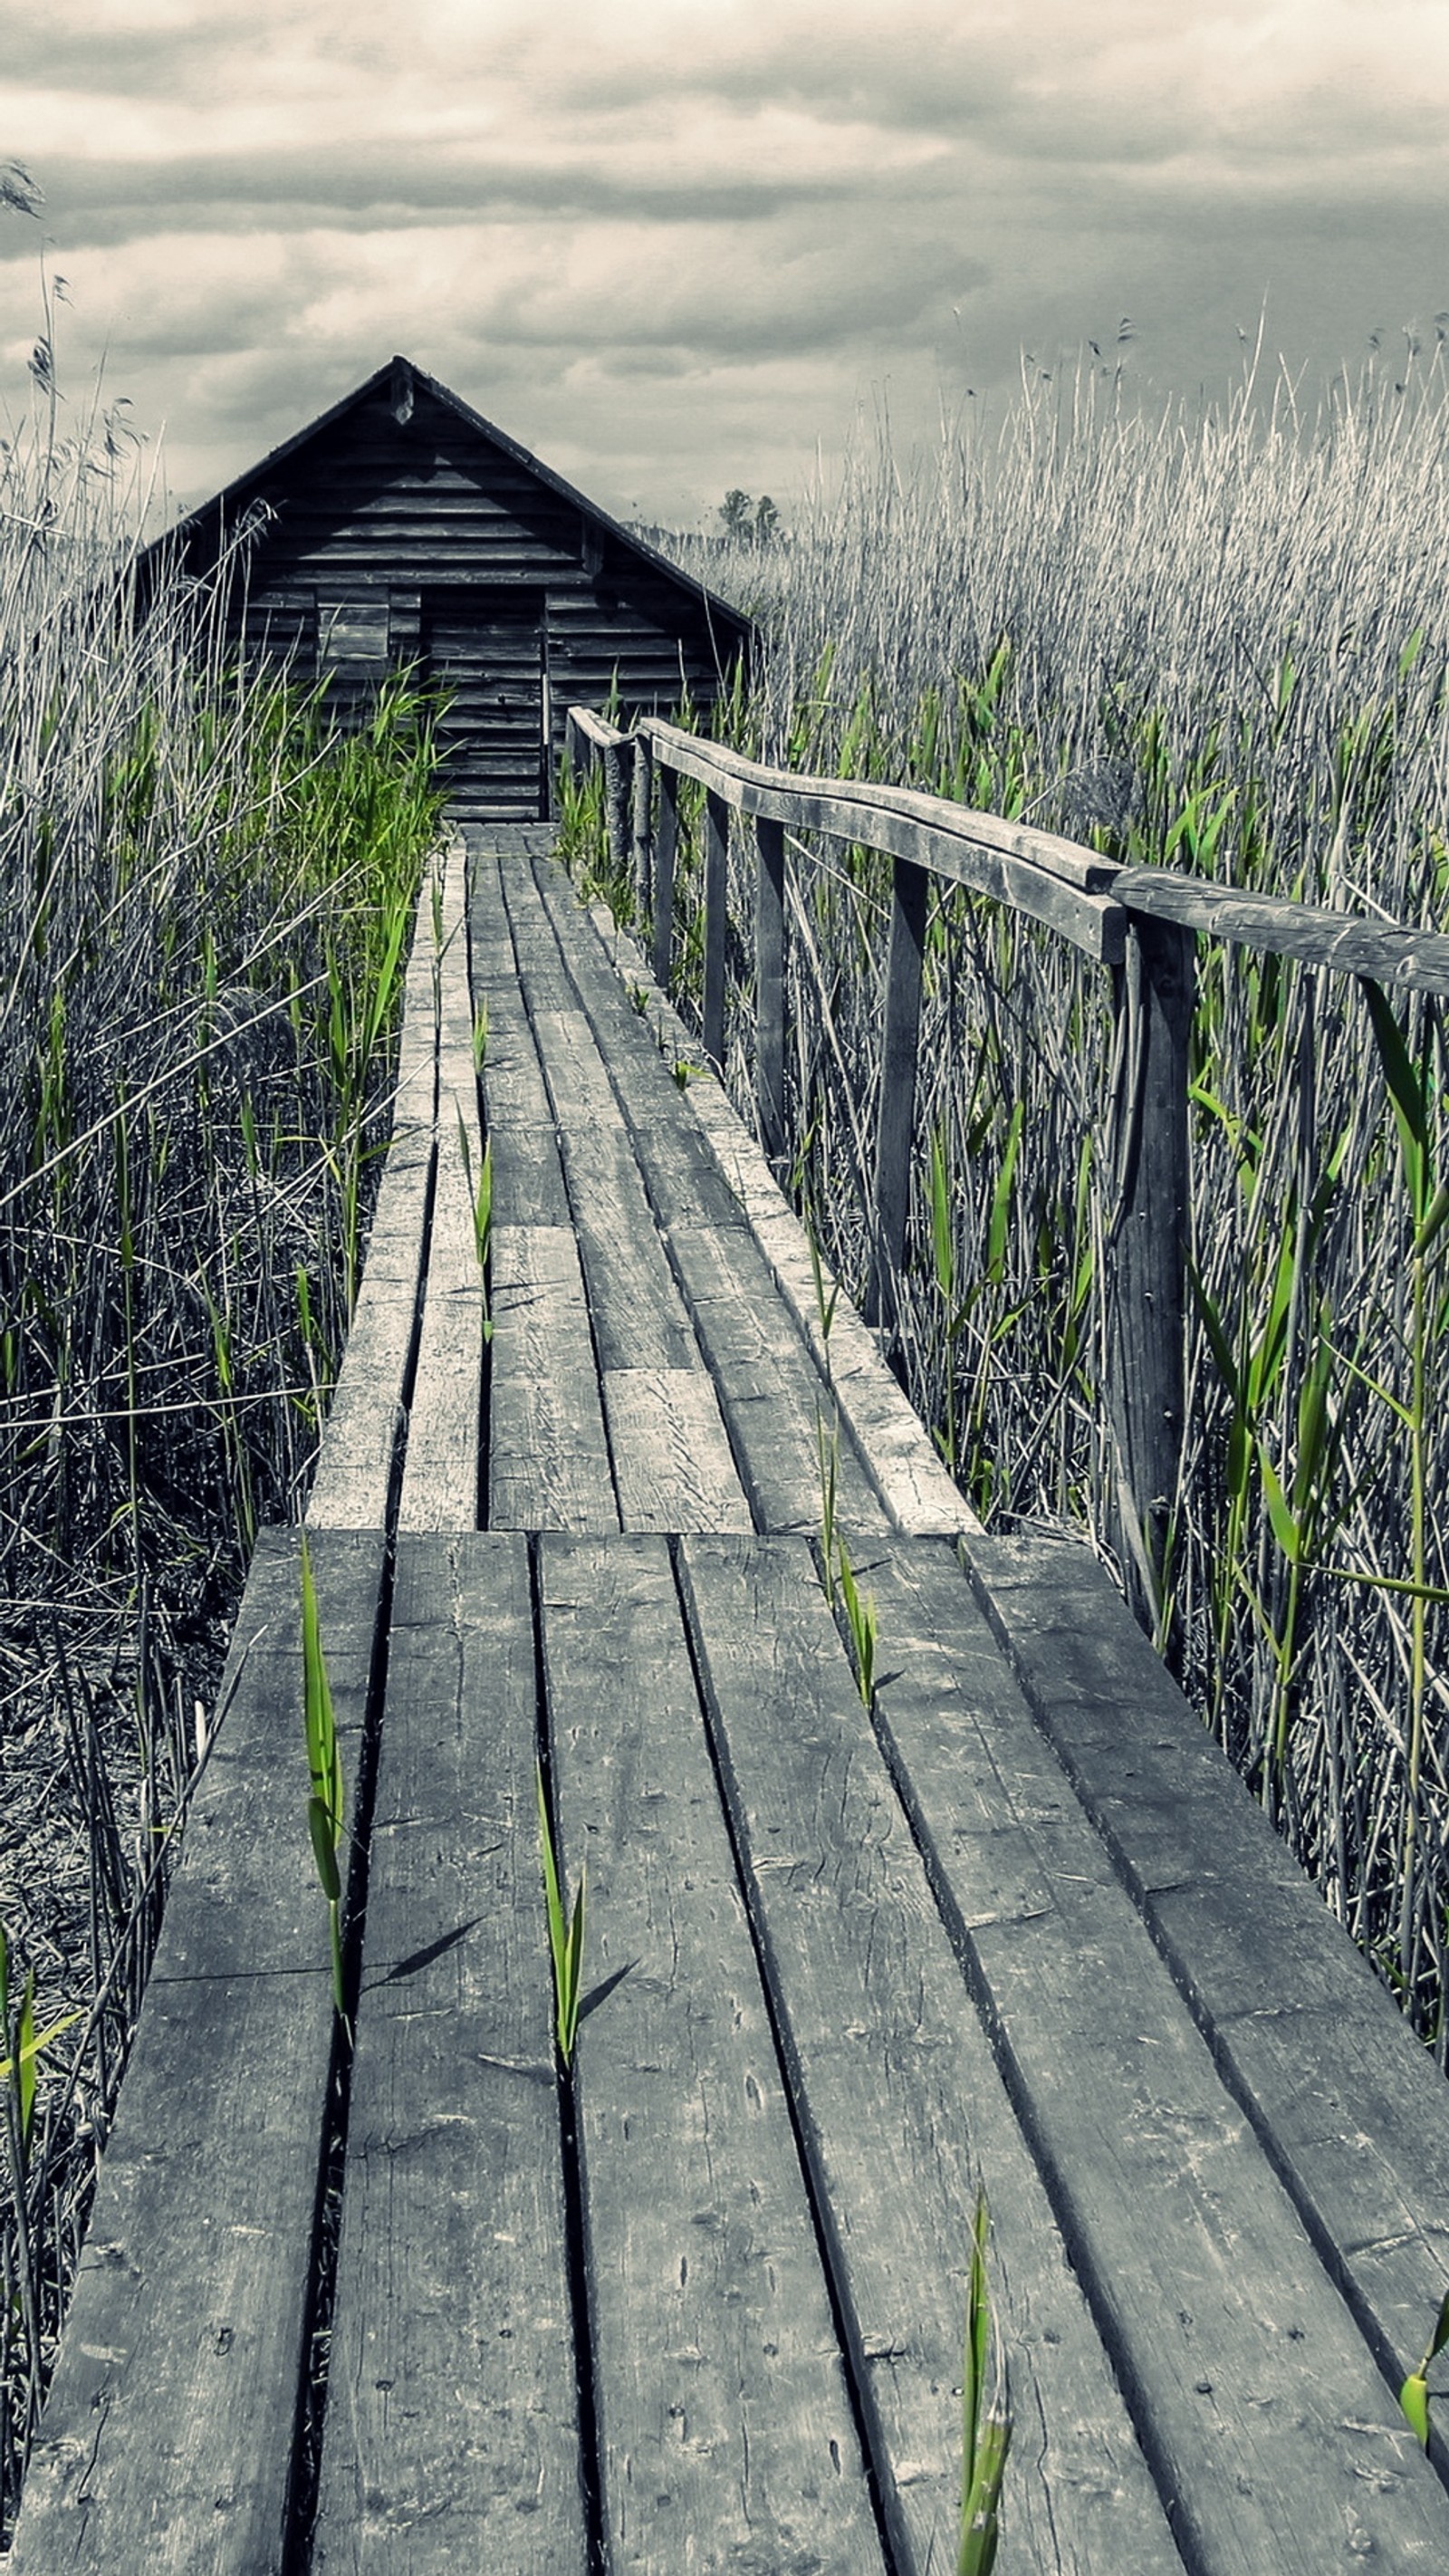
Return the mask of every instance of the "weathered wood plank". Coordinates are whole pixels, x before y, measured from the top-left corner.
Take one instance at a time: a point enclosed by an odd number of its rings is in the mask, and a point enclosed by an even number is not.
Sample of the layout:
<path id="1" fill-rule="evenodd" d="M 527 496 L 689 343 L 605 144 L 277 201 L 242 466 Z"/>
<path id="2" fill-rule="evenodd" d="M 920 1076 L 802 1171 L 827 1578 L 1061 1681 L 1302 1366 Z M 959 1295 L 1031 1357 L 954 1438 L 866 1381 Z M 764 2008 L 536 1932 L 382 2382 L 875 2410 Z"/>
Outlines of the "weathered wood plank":
<path id="1" fill-rule="evenodd" d="M 432 871 L 441 863 L 435 858 L 421 888 L 406 976 L 392 1130 L 368 1242 L 363 1275 L 319 1450 L 306 1516 L 309 1528 L 381 1528 L 387 1516 L 420 1292 L 436 1101 L 437 1019 L 432 912 Z"/>
<path id="2" fill-rule="evenodd" d="M 500 1227 L 493 1237 L 488 1520 L 493 1529 L 616 1530 L 619 1520 L 576 1238 L 571 1227 Z"/>
<path id="3" fill-rule="evenodd" d="M 1112 884 L 1113 897 L 1131 912 L 1154 921 L 1170 921 L 1243 946 L 1291 956 L 1311 966 L 1368 977 L 1386 985 L 1449 994 L 1449 936 L 1425 929 L 1389 926 L 1289 900 L 1254 894 L 1151 868 L 1118 869 Z"/>
<path id="4" fill-rule="evenodd" d="M 891 1523 L 861 1464 L 853 1439 L 779 1295 L 763 1254 L 748 1231 L 679 1226 L 670 1236 L 670 1250 L 725 1417 L 757 1529 L 818 1533 L 823 1519 L 822 1479 L 834 1455 L 837 1519 L 842 1530 L 883 1536 Z"/>
<path id="5" fill-rule="evenodd" d="M 689 1529 L 748 1531 L 754 1524 L 737 1470 L 714 1386 L 703 1369 L 605 1367 L 601 1381 L 620 1520 L 626 1531 L 673 1532 Z"/>
<path id="6" fill-rule="evenodd" d="M 326 1918 L 308 1846 L 296 1533 L 262 1533 L 236 1627 L 220 1704 L 226 1712 L 196 1795 L 100 2182 L 50 2397 L 30 2468 L 10 2566 L 23 2576 L 109 2576 L 140 2567 L 174 2576 L 282 2576 L 333 2023 Z M 311 1544 L 323 1631 L 351 1787 L 370 1679 L 383 1557 L 383 1538 L 320 1531 Z"/>
<path id="7" fill-rule="evenodd" d="M 1449 2132 L 1443 2079 L 1353 1945 L 1311 1888 L 1218 1746 L 1195 1717 L 1088 1550 L 1063 1541 L 1015 1538 L 970 1541 L 972 1577 L 1028 1695 L 1224 2070 L 1393 2386 L 1417 2360 L 1449 2283 Z"/>
<path id="8" fill-rule="evenodd" d="M 726 1790 L 774 1993 L 801 2130 L 830 2228 L 837 2285 L 867 2397 L 896 2562 L 915 2576 L 954 2565 L 961 2461 L 960 2357 L 976 2193 L 984 2180 L 994 2220 L 993 2284 L 1009 2357 L 1018 2428 L 1005 2501 L 1002 2565 L 1176 2576 L 1180 2561 L 1037 2172 L 960 1973 L 805 1547 L 800 1542 L 687 1540 L 680 1551 Z M 886 1626 L 882 1647 L 890 1666 L 913 1660 L 914 1636 Z"/>
<path id="9" fill-rule="evenodd" d="M 958 1573 L 947 1550 L 896 1543 L 862 1578 L 874 1588 L 880 1621 L 881 1713 L 920 1847 L 957 1949 L 990 2017 L 1000 2059 L 1164 2495 L 1190 2564 L 1206 2576 L 1306 2576 L 1371 2555 L 1404 2569 L 1442 2567 L 1449 2544 L 1449 2506 L 1258 2138 L 1229 2090 L 1108 1853 L 1003 1665 L 995 1691 L 964 1707 L 952 1687 L 975 1623 L 962 1618 Z M 895 1635 L 910 1641 L 896 1676 Z"/>
<path id="10" fill-rule="evenodd" d="M 565 1864 L 573 1879 L 588 1860 L 589 1981 L 603 1994 L 579 2030 L 576 2067 L 609 2566 L 620 2576 L 675 2576 L 689 2566 L 760 2570 L 760 2576 L 864 2576 L 883 2567 L 813 2229 L 702 1725 L 668 1556 L 660 1541 L 546 1542 L 541 1552 L 541 1610 L 556 1794 Z"/>
<path id="11" fill-rule="evenodd" d="M 836 1302 L 827 1336 L 821 1300 L 828 1306 L 835 1282 L 824 1272 L 819 1295 L 808 1240 L 763 1156 L 715 1077 L 701 1066 L 699 1050 L 668 1000 L 650 980 L 642 956 L 603 906 L 590 914 L 600 946 L 630 987 L 639 989 L 646 1002 L 645 1023 L 663 1050 L 665 1063 L 684 1063 L 694 1068 L 684 1096 L 730 1191 L 762 1249 L 782 1295 L 821 1371 L 829 1377 L 871 1476 L 896 1527 L 909 1532 L 949 1534 L 980 1527 L 971 1507 L 949 1476 L 926 1430 L 881 1357 L 876 1340 L 843 1296 Z"/>
<path id="12" fill-rule="evenodd" d="M 733 810 L 770 817 L 795 830 L 815 829 L 920 865 L 1043 922 L 1104 963 L 1121 962 L 1126 922 L 1120 903 L 1096 888 L 1114 883 L 1113 866 L 1067 840 L 911 790 L 773 771 L 653 718 L 644 718 L 639 729 L 649 738 L 657 761 L 697 780 Z"/>
<path id="13" fill-rule="evenodd" d="M 483 1157 L 474 1101 L 449 1082 L 440 1105 L 435 1186 L 425 1296 L 398 1514 L 398 1527 L 409 1530 L 476 1528 L 478 1518 L 484 1306 L 484 1284 L 476 1237 L 473 1200 Z M 466 1154 L 457 1119 L 471 1130 Z"/>
<path id="14" fill-rule="evenodd" d="M 314 2569 L 365 2576 L 406 2565 L 412 2576 L 465 2565 L 501 2575 L 586 2565 L 547 1938 L 537 1849 L 534 1632 L 525 1541 L 478 1535 L 400 1542 L 389 1663 L 387 1720 L 378 1773 Z"/>
<path id="15" fill-rule="evenodd" d="M 623 1124 L 618 1127 L 567 1129 L 561 1139 L 566 1177 L 588 1291 L 590 1320 L 599 1363 L 603 1369 L 702 1369 L 703 1365 L 687 1311 L 676 1284 Z"/>

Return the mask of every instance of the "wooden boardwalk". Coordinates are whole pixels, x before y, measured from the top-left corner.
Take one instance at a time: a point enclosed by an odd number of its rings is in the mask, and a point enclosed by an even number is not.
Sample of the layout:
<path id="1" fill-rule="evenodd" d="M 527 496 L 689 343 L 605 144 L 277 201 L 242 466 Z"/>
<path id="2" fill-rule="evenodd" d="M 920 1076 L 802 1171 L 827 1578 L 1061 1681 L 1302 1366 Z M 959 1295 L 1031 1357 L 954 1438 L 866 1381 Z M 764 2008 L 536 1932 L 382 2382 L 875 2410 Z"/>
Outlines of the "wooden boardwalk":
<path id="1" fill-rule="evenodd" d="M 1065 1541 L 980 1535 L 853 1313 L 820 1314 L 807 1246 L 684 1031 L 573 899 L 540 831 L 470 831 L 414 947 L 393 1150 L 308 1523 L 349 1789 L 356 2049 L 338 2042 L 306 1827 L 296 1533 L 264 1537 L 237 1626 L 218 1731 L 192 1810 L 11 2560 L 16 2572 L 679 2575 L 949 2576 L 956 2564 L 962 2338 L 973 2209 L 984 2184 L 1015 2418 L 999 2576 L 1314 2576 L 1367 2564 L 1444 2576 L 1449 2499 L 1395 2403 L 1449 2283 L 1449 2106 L 1442 2082 L 1183 1703 L 1093 1560 Z M 541 1760 L 568 1884 L 588 1873 L 588 1997 L 570 2085 L 557 2080 L 535 1805 Z M 868 1708 L 820 1575 L 822 1457 L 833 1462 L 838 1528 L 878 1617 L 878 1679 Z M 486 1283 L 475 1214 L 486 1137 L 493 1185 Z"/>

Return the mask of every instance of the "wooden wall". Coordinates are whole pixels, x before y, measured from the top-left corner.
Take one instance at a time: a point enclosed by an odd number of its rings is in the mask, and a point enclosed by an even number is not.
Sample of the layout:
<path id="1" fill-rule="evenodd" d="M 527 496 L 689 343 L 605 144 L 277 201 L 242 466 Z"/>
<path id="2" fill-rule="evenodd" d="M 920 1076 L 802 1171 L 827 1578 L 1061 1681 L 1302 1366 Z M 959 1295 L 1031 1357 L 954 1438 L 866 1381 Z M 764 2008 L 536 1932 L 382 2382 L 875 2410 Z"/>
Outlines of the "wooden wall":
<path id="1" fill-rule="evenodd" d="M 672 712 L 686 685 L 696 704 L 709 704 L 740 645 L 737 627 L 716 636 L 704 597 L 663 572 L 415 381 L 382 385 L 266 473 L 254 489 L 272 515 L 252 554 L 241 624 L 251 648 L 285 652 L 305 680 L 327 668 L 343 706 L 360 711 L 386 664 L 417 662 L 456 691 L 447 737 L 458 812 L 464 819 L 546 813 L 549 770 L 561 747 L 564 710 L 571 701 L 602 704 L 615 678 L 625 712 Z"/>

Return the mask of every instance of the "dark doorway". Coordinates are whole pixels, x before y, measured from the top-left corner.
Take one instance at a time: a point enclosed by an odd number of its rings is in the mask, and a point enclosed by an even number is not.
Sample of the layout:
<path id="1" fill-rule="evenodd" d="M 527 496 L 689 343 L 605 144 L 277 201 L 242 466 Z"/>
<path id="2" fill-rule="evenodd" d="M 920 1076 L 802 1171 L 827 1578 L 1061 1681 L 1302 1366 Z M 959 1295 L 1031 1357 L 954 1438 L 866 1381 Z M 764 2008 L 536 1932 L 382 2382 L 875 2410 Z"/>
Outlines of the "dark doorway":
<path id="1" fill-rule="evenodd" d="M 544 597 L 540 592 L 458 588 L 425 593 L 421 605 L 421 644 L 429 677 L 451 693 L 451 706 L 440 727 L 443 773 L 448 782 L 452 812 L 461 820 L 542 819 L 548 812 L 547 722 Z"/>

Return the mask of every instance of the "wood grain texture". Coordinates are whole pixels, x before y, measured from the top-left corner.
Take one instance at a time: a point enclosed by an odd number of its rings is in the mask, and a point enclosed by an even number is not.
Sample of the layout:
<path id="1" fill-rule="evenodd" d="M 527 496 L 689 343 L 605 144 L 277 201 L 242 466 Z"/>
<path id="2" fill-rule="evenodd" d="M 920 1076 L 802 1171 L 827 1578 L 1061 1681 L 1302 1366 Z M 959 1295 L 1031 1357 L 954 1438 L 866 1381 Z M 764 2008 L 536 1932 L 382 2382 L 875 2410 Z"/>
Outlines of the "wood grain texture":
<path id="1" fill-rule="evenodd" d="M 994 2220 L 994 2283 L 1010 2364 L 1017 2428 L 1006 2493 L 1001 2565 L 1089 2574 L 1111 2567 L 1176 2576 L 1181 2563 L 1025 2140 L 1002 2086 L 987 2034 L 969 1997 L 806 1549 L 798 1540 L 686 1540 L 681 1552 L 709 1706 L 779 2014 L 798 2114 L 829 2221 L 837 2282 L 866 2390 L 897 2565 L 917 2576 L 954 2565 L 960 2474 L 960 2360 L 975 2193 L 984 2180 Z M 916 1638 L 884 1621 L 881 1647 L 889 1668 L 913 1663 Z M 957 1744 L 966 1764 L 957 1797 L 968 1803 L 975 1785 L 969 1747 Z M 973 1676 L 948 1687 L 969 1704 Z"/>
<path id="2" fill-rule="evenodd" d="M 1351 2306 L 1391 2386 L 1415 2364 L 1449 2283 L 1449 2141 L 1442 2077 L 1171 1680 L 1102 1571 L 1083 1547 L 1042 1539 L 972 1540 L 971 1572 L 1031 1701 L 1231 2084 Z"/>
<path id="3" fill-rule="evenodd" d="M 618 974 L 645 998 L 644 1026 L 652 1032 L 667 1065 L 683 1062 L 698 1069 L 683 1094 L 733 1200 L 760 1244 L 781 1294 L 820 1370 L 828 1372 L 863 1459 L 896 1527 L 910 1532 L 950 1534 L 980 1526 L 969 1504 L 949 1476 L 926 1430 L 884 1361 L 874 1336 L 842 1295 L 826 1342 L 808 1241 L 757 1144 L 747 1131 L 716 1078 L 700 1067 L 699 1050 L 668 1000 L 654 985 L 639 951 L 601 905 L 590 916 L 597 941 Z M 834 1283 L 826 1272 L 823 1284 L 827 1301 Z"/>
<path id="4" fill-rule="evenodd" d="M 542 1631 L 563 1861 L 572 1885 L 588 1861 L 588 1985 L 606 1990 L 581 2024 L 576 2060 L 608 2557 L 615 2576 L 675 2576 L 690 2566 L 766 2576 L 879 2576 L 882 2565 L 816 2243 L 703 1730 L 668 1556 L 660 1541 L 546 1542 L 541 1552 Z"/>
<path id="5" fill-rule="evenodd" d="M 307 1839 L 297 1534 L 262 1533 L 237 1623 L 221 1703 L 226 1712 L 194 1804 L 110 2140 L 50 2397 L 29 2472 L 11 2565 L 26 2576 L 113 2576 L 136 2568 L 182 2576 L 281 2576 L 333 2018 L 325 1916 Z M 371 1666 L 383 1556 L 382 1533 L 356 1538 L 321 1530 L 312 1543 L 320 1613 L 351 1788 Z"/>
<path id="6" fill-rule="evenodd" d="M 349 2576 L 485 2567 L 495 2576 L 586 2565 L 547 1940 L 537 1842 L 534 1636 L 526 1546 L 523 1539 L 477 1534 L 399 1543 L 386 1724 L 379 1766 L 314 2569 Z"/>
<path id="7" fill-rule="evenodd" d="M 493 1529 L 617 1529 L 618 1513 L 576 1239 L 571 1227 L 500 1227 L 493 1240 L 488 1519 Z"/>
<path id="8" fill-rule="evenodd" d="M 387 1515 L 421 1283 L 428 1195 L 431 1181 L 437 1069 L 437 1021 L 431 905 L 432 879 L 442 860 L 434 855 L 420 893 L 406 974 L 391 1135 L 368 1240 L 362 1279 L 318 1454 L 306 1516 L 309 1528 L 381 1528 Z"/>
<path id="9" fill-rule="evenodd" d="M 1003 1667 L 998 1690 L 976 1713 L 989 1762 L 977 1765 L 963 1813 L 963 1745 L 947 1691 L 961 1636 L 960 1583 L 948 1550 L 897 1542 L 869 1575 L 879 1604 L 882 1664 L 889 1673 L 898 1626 L 914 1641 L 901 1681 L 884 1680 L 879 1697 L 919 1843 L 960 1955 L 989 2015 L 1014 2097 L 1190 2564 L 1208 2576 L 1301 2576 L 1375 2556 L 1402 2569 L 1442 2566 L 1449 2543 L 1449 2500 L 1419 2449 L 1260 2142 L 1229 2088 L 1065 1773 Z M 921 1639 L 936 1636 L 936 1671 L 915 1685 Z"/>
<path id="10" fill-rule="evenodd" d="M 834 1445 L 839 1526 L 846 1531 L 883 1535 L 891 1524 L 861 1464 L 847 1422 L 839 1419 L 832 1389 L 819 1373 L 778 1293 L 764 1256 L 748 1231 L 680 1226 L 670 1235 L 670 1250 L 724 1414 L 758 1530 L 819 1532 L 822 1516 L 822 1440 L 827 1458 Z"/>
<path id="11" fill-rule="evenodd" d="M 485 1295 L 473 1210 L 484 1158 L 474 1057 L 474 1008 L 468 969 L 465 848 L 456 837 L 450 851 L 440 908 L 440 946 L 437 964 L 438 1077 L 434 1185 L 421 1318 L 398 1511 L 398 1527 L 411 1530 L 476 1528 L 478 1522 L 483 1342 Z"/>
<path id="12" fill-rule="evenodd" d="M 1131 912 L 1148 919 L 1174 922 L 1238 945 L 1292 956 L 1311 966 L 1369 977 L 1385 985 L 1449 994 L 1449 936 L 1427 930 L 1387 926 L 1284 899 L 1256 895 L 1149 868 L 1119 869 L 1113 880 L 1113 897 Z"/>
<path id="13" fill-rule="evenodd" d="M 589 1299 L 589 1314 L 601 1368 L 702 1369 L 703 1365 L 688 1314 L 677 1285 L 624 1127 L 586 1126 L 561 1130 L 563 1162 Z"/>
<path id="14" fill-rule="evenodd" d="M 703 1369 L 604 1368 L 600 1379 L 621 1523 L 625 1530 L 667 1532 L 697 1529 L 747 1531 L 752 1527 L 751 1513 L 734 1460 L 714 1385 Z"/>
<path id="15" fill-rule="evenodd" d="M 652 717 L 641 724 L 659 763 L 702 782 L 707 790 L 736 811 L 772 818 L 795 830 L 819 830 L 909 861 L 1042 921 L 1104 964 L 1121 961 L 1126 922 L 1120 905 L 1099 888 L 1114 881 L 1113 866 L 1070 841 L 911 790 L 795 774 L 764 767 Z"/>

